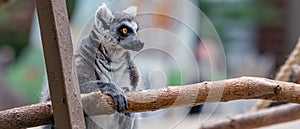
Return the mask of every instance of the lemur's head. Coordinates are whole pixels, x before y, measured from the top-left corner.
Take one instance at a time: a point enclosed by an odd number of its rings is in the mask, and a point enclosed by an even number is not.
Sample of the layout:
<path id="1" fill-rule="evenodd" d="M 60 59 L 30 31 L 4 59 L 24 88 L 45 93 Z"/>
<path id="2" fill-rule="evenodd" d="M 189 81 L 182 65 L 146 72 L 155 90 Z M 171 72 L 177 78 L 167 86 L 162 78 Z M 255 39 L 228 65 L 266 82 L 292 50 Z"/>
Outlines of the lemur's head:
<path id="1" fill-rule="evenodd" d="M 109 42 L 115 44 L 116 44 L 122 48 L 135 51 L 138 51 L 142 49 L 144 45 L 144 42 L 139 38 L 137 34 L 139 27 L 137 22 L 135 18 L 137 11 L 137 7 L 133 6 L 130 7 L 121 12 L 113 12 L 104 4 L 100 6 L 96 13 L 95 18 L 95 23 L 96 27 L 100 27 L 104 28 L 102 30 L 108 33 L 109 33 L 106 38 L 110 37 L 113 42 Z"/>

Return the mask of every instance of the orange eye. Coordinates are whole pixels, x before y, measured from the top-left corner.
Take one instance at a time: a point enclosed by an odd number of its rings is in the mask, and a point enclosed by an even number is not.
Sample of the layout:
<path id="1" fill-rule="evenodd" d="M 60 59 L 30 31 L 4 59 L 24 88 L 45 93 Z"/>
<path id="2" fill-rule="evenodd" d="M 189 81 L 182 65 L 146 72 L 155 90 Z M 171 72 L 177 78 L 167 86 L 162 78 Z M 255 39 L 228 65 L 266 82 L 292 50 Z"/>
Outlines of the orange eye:
<path id="1" fill-rule="evenodd" d="M 123 28 L 122 31 L 123 34 L 127 34 L 128 31 L 127 28 Z"/>

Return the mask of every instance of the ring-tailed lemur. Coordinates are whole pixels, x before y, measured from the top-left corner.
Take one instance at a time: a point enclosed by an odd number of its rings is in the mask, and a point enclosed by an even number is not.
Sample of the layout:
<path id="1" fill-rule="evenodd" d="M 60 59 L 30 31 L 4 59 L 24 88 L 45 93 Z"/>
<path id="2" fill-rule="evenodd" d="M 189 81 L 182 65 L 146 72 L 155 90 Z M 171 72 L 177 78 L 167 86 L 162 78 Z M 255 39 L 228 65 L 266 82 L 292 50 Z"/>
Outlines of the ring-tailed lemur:
<path id="1" fill-rule="evenodd" d="M 136 123 L 135 114 L 131 113 L 123 113 L 128 107 L 128 103 L 124 91 L 128 91 L 135 90 L 138 84 L 139 78 L 138 70 L 133 61 L 129 52 L 129 50 L 138 51 L 143 48 L 144 44 L 137 35 L 138 30 L 139 28 L 135 17 L 137 9 L 134 5 L 121 12 L 113 12 L 104 4 L 96 11 L 95 20 L 91 30 L 87 36 L 78 44 L 75 53 L 75 62 L 81 93 L 87 93 L 101 91 L 102 93 L 110 95 L 113 99 L 115 104 L 115 108 L 118 112 L 112 115 L 105 115 L 86 118 L 86 122 L 87 128 L 94 129 L 98 128 L 111 129 L 131 129 L 136 128 Z M 45 86 L 41 100 L 42 102 L 49 101 L 50 99 L 49 91 L 47 86 Z"/>

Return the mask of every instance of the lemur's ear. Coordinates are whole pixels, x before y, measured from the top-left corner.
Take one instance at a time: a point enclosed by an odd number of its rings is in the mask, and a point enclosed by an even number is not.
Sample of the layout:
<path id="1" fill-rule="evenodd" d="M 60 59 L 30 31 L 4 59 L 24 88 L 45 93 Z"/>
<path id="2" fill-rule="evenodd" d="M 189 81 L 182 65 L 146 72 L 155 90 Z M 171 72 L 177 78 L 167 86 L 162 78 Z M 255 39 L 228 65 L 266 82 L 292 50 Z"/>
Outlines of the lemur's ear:
<path id="1" fill-rule="evenodd" d="M 126 13 L 134 17 L 136 16 L 137 12 L 137 7 L 135 6 L 131 6 L 129 7 L 123 11 L 122 12 Z"/>
<path id="2" fill-rule="evenodd" d="M 101 20 L 102 22 L 102 20 L 106 22 L 106 24 L 108 24 L 112 22 L 114 18 L 114 15 L 113 15 L 111 10 L 107 7 L 107 5 L 103 3 L 98 9 L 97 9 L 95 18 Z"/>

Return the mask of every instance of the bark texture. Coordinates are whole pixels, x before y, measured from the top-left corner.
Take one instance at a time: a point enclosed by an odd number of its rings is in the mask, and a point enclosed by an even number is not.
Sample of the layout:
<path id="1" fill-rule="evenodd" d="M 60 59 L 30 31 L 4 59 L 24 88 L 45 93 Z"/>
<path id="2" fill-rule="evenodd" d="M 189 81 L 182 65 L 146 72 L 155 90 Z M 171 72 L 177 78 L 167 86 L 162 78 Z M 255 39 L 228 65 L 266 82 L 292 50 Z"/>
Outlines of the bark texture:
<path id="1" fill-rule="evenodd" d="M 16 108 L 10 109 L 11 110 L 0 111 L 0 129 L 18 129 L 22 128 L 31 127 L 52 123 L 53 121 L 53 117 L 52 110 L 50 102 L 46 103 L 43 103 L 32 105 Z"/>

